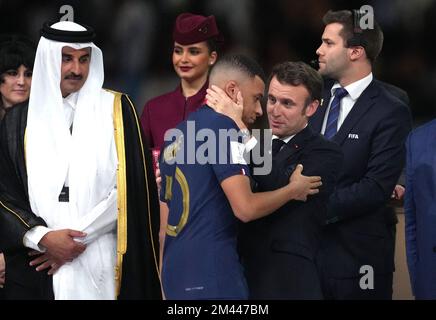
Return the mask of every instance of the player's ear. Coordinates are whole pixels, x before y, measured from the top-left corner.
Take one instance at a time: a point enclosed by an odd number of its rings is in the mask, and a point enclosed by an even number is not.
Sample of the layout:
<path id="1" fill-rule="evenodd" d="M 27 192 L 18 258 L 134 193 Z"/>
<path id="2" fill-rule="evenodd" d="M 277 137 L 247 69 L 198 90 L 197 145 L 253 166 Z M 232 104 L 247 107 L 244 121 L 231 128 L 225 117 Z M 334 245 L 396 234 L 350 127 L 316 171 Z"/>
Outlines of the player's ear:
<path id="1" fill-rule="evenodd" d="M 227 82 L 224 88 L 224 90 L 229 97 L 235 102 L 237 102 L 237 94 L 240 90 L 236 82 L 237 81 L 231 80 Z"/>

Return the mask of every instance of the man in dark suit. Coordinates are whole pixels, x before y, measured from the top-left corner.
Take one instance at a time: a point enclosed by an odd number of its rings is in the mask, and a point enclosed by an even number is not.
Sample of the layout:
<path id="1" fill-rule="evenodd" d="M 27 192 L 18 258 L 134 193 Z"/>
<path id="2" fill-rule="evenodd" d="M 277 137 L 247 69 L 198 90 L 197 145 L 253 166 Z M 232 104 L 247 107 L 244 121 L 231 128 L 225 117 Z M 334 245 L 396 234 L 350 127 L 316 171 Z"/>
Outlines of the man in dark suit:
<path id="1" fill-rule="evenodd" d="M 327 299 L 391 299 L 394 264 L 395 232 L 397 219 L 394 212 L 387 204 L 404 164 L 405 154 L 404 142 L 411 127 L 410 111 L 406 105 L 387 91 L 385 87 L 373 79 L 372 68 L 374 62 L 381 50 L 383 41 L 383 32 L 374 20 L 374 27 L 362 30 L 355 22 L 351 11 L 329 11 L 323 18 L 325 26 L 321 45 L 317 50 L 320 74 L 334 80 L 325 84 L 323 103 L 312 118 L 310 124 L 314 130 L 321 133 L 341 146 L 345 160 L 336 190 L 330 198 L 328 218 L 321 239 L 322 246 L 318 258 L 322 273 L 323 293 Z"/>
<path id="2" fill-rule="evenodd" d="M 342 163 L 342 154 L 339 147 L 312 130 L 307 124 L 309 117 L 315 113 L 321 100 L 322 86 L 322 78 L 317 72 L 302 62 L 285 62 L 274 67 L 269 82 L 267 109 L 269 124 L 273 134 L 272 151 L 272 170 L 270 174 L 253 176 L 257 183 L 257 191 L 261 192 L 274 190 L 285 186 L 297 164 L 303 164 L 305 174 L 321 176 L 323 183 L 319 194 L 308 198 L 307 202 L 290 201 L 270 215 L 242 226 L 239 241 L 240 252 L 246 275 L 251 299 L 323 299 L 315 258 L 319 245 L 319 233 L 326 216 L 328 199 L 334 188 Z"/>

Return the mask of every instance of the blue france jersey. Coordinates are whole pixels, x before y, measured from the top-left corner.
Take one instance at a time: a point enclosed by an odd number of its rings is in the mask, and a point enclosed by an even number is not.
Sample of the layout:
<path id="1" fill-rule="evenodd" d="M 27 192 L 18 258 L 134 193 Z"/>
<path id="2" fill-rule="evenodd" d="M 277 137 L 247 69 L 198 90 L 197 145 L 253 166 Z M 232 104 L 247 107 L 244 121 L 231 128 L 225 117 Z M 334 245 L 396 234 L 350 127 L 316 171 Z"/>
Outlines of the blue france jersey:
<path id="1" fill-rule="evenodd" d="M 162 180 L 161 200 L 167 203 L 169 210 L 168 225 L 164 251 L 162 277 L 164 291 L 167 299 L 246 299 L 249 295 L 237 252 L 237 238 L 238 220 L 234 215 L 225 194 L 220 185 L 223 180 L 234 175 L 248 174 L 249 170 L 241 155 L 242 144 L 238 142 L 238 128 L 231 119 L 214 111 L 209 106 L 203 106 L 178 126 L 171 141 L 165 143 L 161 155 L 160 167 Z"/>

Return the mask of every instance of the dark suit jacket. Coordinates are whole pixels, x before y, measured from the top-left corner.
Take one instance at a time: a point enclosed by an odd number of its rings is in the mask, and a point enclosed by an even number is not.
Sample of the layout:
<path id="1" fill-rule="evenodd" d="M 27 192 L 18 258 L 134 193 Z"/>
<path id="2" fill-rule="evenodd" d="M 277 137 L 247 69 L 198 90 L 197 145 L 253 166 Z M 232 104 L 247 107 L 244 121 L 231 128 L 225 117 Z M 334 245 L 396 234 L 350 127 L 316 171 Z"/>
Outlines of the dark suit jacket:
<path id="1" fill-rule="evenodd" d="M 379 83 L 390 93 L 395 97 L 400 100 L 410 108 L 410 100 L 408 95 L 407 92 L 400 88 L 391 84 L 378 80 L 374 80 Z M 397 182 L 397 184 L 404 186 L 405 186 L 405 168 L 403 168 L 403 170 Z"/>
<path id="2" fill-rule="evenodd" d="M 386 206 L 403 167 L 405 158 L 405 150 L 404 143 L 408 133 L 411 129 L 411 119 L 409 108 L 385 89 L 383 85 L 373 80 L 358 99 L 333 140 L 340 145 L 344 154 L 344 162 L 336 190 L 330 198 L 328 224 L 323 233 L 322 238 L 323 247 L 319 258 L 323 266 L 323 271 L 330 277 L 343 278 L 360 277 L 359 269 L 364 265 L 372 266 L 375 274 L 392 274 L 394 266 L 395 225 L 397 221 L 394 211 Z M 330 97 L 332 82 L 325 85 L 322 105 L 311 119 L 310 124 L 315 131 L 320 132 Z"/>
<path id="3" fill-rule="evenodd" d="M 435 196 L 436 184 L 436 150 L 435 146 L 436 132 L 436 120 L 432 121 L 414 130 L 409 136 L 407 143 L 407 174 L 405 200 L 404 204 L 405 214 L 405 233 L 407 258 L 410 278 L 414 294 L 417 299 L 436 299 L 436 234 L 435 230 L 436 220 L 436 200 Z"/>
<path id="4" fill-rule="evenodd" d="M 333 191 L 342 163 L 342 154 L 339 147 L 313 131 L 308 126 L 287 143 L 277 155 L 273 157 L 272 172 L 268 175 L 254 177 L 257 183 L 258 191 L 270 191 L 285 186 L 297 164 L 301 163 L 304 167 L 303 175 L 321 175 L 323 184 L 319 194 L 309 197 L 308 202 L 292 201 L 267 217 L 242 225 L 240 236 L 240 250 L 250 292 L 250 299 L 322 299 L 318 274 L 315 263 L 316 252 L 318 248 L 318 233 L 325 219 L 328 197 Z"/>
<path id="5" fill-rule="evenodd" d="M 32 214 L 23 214 L 31 211 L 27 198 L 27 177 L 25 165 L 24 144 L 24 130 L 27 118 L 27 101 L 11 109 L 1 124 L 0 143 L 0 251 L 4 251 L 6 266 L 6 281 L 4 291 L 5 298 L 10 300 L 21 299 L 53 299 L 51 280 L 46 271 L 37 272 L 34 267 L 29 267 L 30 257 L 26 254 L 31 250 L 22 246 L 22 240 L 24 235 L 29 229 L 38 225 L 46 226 L 45 222 L 40 218 Z M 16 223 L 17 217 L 11 212 L 19 212 L 22 223 Z M 17 124 L 10 131 L 8 123 Z"/>
<path id="6" fill-rule="evenodd" d="M 391 84 L 378 80 L 373 80 L 377 83 L 383 86 L 388 92 L 401 101 L 407 106 L 411 105 L 410 104 L 410 100 L 408 95 L 407 92 L 400 88 Z"/>

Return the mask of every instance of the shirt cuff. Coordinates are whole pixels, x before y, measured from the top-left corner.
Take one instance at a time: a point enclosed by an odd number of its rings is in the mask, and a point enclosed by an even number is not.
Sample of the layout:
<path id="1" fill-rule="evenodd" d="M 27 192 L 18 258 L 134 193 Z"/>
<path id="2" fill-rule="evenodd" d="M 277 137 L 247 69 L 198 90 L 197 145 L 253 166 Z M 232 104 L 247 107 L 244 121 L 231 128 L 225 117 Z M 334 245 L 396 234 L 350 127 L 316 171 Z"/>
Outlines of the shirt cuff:
<path id="1" fill-rule="evenodd" d="M 41 252 L 45 252 L 47 250 L 41 245 L 39 245 L 40 240 L 49 232 L 53 230 L 43 226 L 37 226 L 27 231 L 24 236 L 23 241 L 24 246 Z"/>

